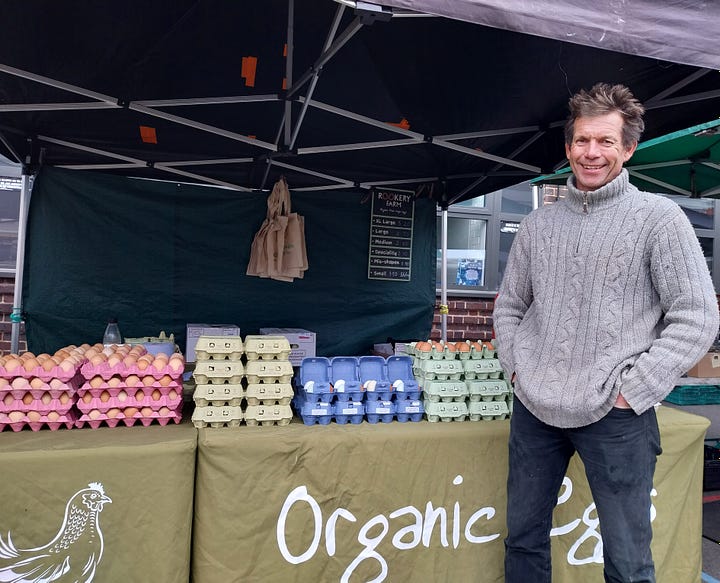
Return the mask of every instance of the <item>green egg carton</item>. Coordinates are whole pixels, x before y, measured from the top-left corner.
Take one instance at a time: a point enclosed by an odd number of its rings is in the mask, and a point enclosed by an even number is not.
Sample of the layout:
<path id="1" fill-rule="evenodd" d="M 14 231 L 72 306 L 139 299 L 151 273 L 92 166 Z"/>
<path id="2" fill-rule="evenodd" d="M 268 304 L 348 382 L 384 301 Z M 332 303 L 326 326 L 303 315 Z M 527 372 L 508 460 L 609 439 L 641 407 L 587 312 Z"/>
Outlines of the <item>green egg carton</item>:
<path id="1" fill-rule="evenodd" d="M 244 417 L 245 421 L 248 426 L 267 426 L 276 425 L 283 426 L 287 425 L 291 422 L 293 415 L 292 410 L 290 405 L 269 404 L 260 404 L 258 405 L 249 405 L 244 413 Z"/>
<path id="2" fill-rule="evenodd" d="M 234 361 L 228 360 L 201 360 L 196 363 L 193 373 L 193 377 L 198 384 L 240 384 L 245 375 L 245 370 L 242 362 L 238 360 Z"/>
<path id="3" fill-rule="evenodd" d="M 510 388 L 507 381 L 502 379 L 472 380 L 466 380 L 470 401 L 485 401 L 504 400 L 510 395 Z"/>
<path id="4" fill-rule="evenodd" d="M 468 406 L 468 413 L 471 421 L 502 419 L 506 419 L 510 414 L 510 410 L 507 403 L 503 401 L 471 401 Z"/>
<path id="5" fill-rule="evenodd" d="M 227 406 L 217 407 L 209 406 L 203 407 L 197 405 L 192 415 L 192 423 L 197 428 L 214 427 L 212 428 L 229 427 L 240 427 L 243 417 L 243 413 L 241 407 L 237 406 Z"/>
<path id="6" fill-rule="evenodd" d="M 288 360 L 291 350 L 290 344 L 288 340 L 285 336 L 277 335 L 247 335 L 244 342 L 245 353 L 248 360 Z"/>
<path id="7" fill-rule="evenodd" d="M 498 379 L 503 377 L 503 372 L 498 359 L 474 359 L 462 361 L 464 369 L 465 379 L 470 380 L 478 379 L 482 380 L 487 379 Z"/>
<path id="8" fill-rule="evenodd" d="M 289 405 L 294 395 L 293 389 L 290 383 L 256 383 L 247 385 L 245 395 L 248 405 L 253 406 L 262 404 L 269 405 L 277 404 L 280 405 Z"/>
<path id="9" fill-rule="evenodd" d="M 420 377 L 427 381 L 432 380 L 459 380 L 463 373 L 463 362 L 468 362 L 470 361 L 450 360 L 437 360 L 432 359 L 428 360 L 420 361 L 417 374 L 413 368 L 416 378 Z"/>
<path id="10" fill-rule="evenodd" d="M 465 421 L 468 415 L 468 404 L 464 401 L 442 402 L 435 402 L 425 399 L 424 406 L 426 416 L 429 422 L 436 422 L 441 421 L 445 422 L 456 421 Z"/>
<path id="11" fill-rule="evenodd" d="M 423 383 L 423 391 L 426 399 L 432 402 L 439 402 L 464 401 L 469 394 L 465 381 L 459 380 L 451 381 L 430 380 Z"/>
<path id="12" fill-rule="evenodd" d="M 196 358 L 197 361 L 208 360 L 226 360 L 237 361 L 241 360 L 244 350 L 242 340 L 239 336 L 207 336 L 203 335 L 198 338 L 195 348 Z"/>
<path id="13" fill-rule="evenodd" d="M 239 407 L 245 394 L 245 391 L 241 384 L 197 384 L 193 394 L 193 399 L 197 405 L 201 407 L 212 406 L 218 407 L 223 406 Z"/>
<path id="14" fill-rule="evenodd" d="M 266 383 L 290 383 L 294 373 L 292 365 L 288 360 L 256 360 L 254 361 L 248 361 L 246 365 L 246 378 L 249 384 Z"/>

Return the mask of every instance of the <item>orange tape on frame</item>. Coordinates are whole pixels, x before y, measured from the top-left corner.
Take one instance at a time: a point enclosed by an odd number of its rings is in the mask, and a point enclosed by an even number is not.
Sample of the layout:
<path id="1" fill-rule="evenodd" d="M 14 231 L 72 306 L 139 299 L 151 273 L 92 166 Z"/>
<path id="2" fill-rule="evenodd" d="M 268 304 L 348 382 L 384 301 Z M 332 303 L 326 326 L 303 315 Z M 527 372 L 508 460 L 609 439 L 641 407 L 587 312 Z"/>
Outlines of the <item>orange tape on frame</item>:
<path id="1" fill-rule="evenodd" d="M 254 87 L 255 82 L 255 78 L 257 66 L 257 57 L 251 56 L 242 57 L 241 73 L 241 77 L 245 80 L 245 85 L 250 87 Z"/>
<path id="2" fill-rule="evenodd" d="M 141 139 L 143 143 L 158 144 L 157 138 L 156 129 L 152 127 L 146 126 L 139 126 L 140 133 Z"/>

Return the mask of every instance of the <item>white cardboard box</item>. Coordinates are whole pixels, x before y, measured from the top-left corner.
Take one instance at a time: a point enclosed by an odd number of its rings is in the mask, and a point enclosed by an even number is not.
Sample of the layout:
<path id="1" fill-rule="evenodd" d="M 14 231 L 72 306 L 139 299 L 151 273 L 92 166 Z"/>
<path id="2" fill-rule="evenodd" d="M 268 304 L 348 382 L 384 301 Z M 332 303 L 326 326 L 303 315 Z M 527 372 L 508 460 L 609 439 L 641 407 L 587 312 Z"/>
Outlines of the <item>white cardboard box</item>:
<path id="1" fill-rule="evenodd" d="M 186 345 L 185 358 L 187 362 L 195 362 L 196 358 L 195 347 L 200 336 L 240 336 L 240 328 L 236 325 L 230 324 L 187 323 L 186 330 Z"/>
<path id="2" fill-rule="evenodd" d="M 316 333 L 307 330 L 296 328 L 260 328 L 259 333 L 265 335 L 278 335 L 285 336 L 289 341 L 291 348 L 289 359 L 293 367 L 300 366 L 303 358 L 316 356 Z"/>

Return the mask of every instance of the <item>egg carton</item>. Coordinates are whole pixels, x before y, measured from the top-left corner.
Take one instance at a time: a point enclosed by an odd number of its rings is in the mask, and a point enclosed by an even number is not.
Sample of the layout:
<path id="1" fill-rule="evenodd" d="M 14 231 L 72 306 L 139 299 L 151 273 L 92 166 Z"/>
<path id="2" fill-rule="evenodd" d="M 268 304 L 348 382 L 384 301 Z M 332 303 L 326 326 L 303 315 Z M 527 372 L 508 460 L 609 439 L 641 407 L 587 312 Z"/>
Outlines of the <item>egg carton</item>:
<path id="1" fill-rule="evenodd" d="M 249 384 L 266 383 L 290 383 L 293 376 L 293 369 L 292 365 L 289 361 L 265 360 L 259 360 L 255 361 L 248 361 L 246 368 L 246 378 Z"/>
<path id="2" fill-rule="evenodd" d="M 471 401 L 468 406 L 468 413 L 471 421 L 501 419 L 505 419 L 511 414 L 507 403 L 503 401 Z"/>
<path id="3" fill-rule="evenodd" d="M 289 405 L 294 395 L 293 389 L 290 383 L 258 383 L 254 384 L 248 384 L 245 394 L 246 399 L 249 406 L 253 406 L 262 404 L 269 405 L 277 404 L 278 405 Z"/>
<path id="4" fill-rule="evenodd" d="M 66 414 L 73 406 L 76 400 L 75 396 L 71 397 L 67 396 L 61 400 L 60 398 L 43 399 L 32 397 L 29 392 L 22 398 L 18 399 L 9 392 L 0 403 L 0 412 L 8 413 L 12 411 L 29 412 L 36 412 L 41 414 L 45 414 L 54 411 L 62 415 Z M 30 395 L 33 399 L 28 399 L 26 395 Z M 49 396 L 47 392 L 42 394 Z"/>
<path id="5" fill-rule="evenodd" d="M 0 402 L 4 402 L 7 396 L 9 395 L 16 400 L 22 401 L 26 395 L 30 395 L 33 400 L 40 400 L 46 402 L 49 400 L 57 400 L 62 399 L 63 403 L 68 401 L 72 401 L 76 394 L 77 390 L 69 385 L 63 385 L 63 388 L 53 388 L 49 385 L 44 385 L 41 387 L 33 388 L 28 385 L 27 388 L 12 388 L 0 389 Z"/>
<path id="6" fill-rule="evenodd" d="M 27 412 L 13 412 L 9 413 L 0 412 L 0 432 L 8 428 L 15 432 L 21 431 L 23 428 L 28 427 L 33 431 L 38 431 L 45 426 L 51 430 L 57 430 L 64 427 L 71 430 L 76 424 L 77 415 L 72 408 L 64 414 L 60 414 L 56 412 L 49 412 L 38 416 L 32 415 L 29 418 Z M 22 416 L 18 415 L 12 415 L 12 413 L 22 413 Z"/>
<path id="7" fill-rule="evenodd" d="M 240 406 L 223 406 L 219 407 L 207 406 L 196 406 L 192 416 L 192 422 L 196 428 L 201 428 L 210 427 L 215 428 L 226 427 L 240 427 L 244 414 Z"/>
<path id="8" fill-rule="evenodd" d="M 141 408 L 148 408 L 155 412 L 165 407 L 173 410 L 182 404 L 182 393 L 176 389 L 162 392 L 156 388 L 149 392 L 139 388 L 135 392 L 127 394 L 124 399 L 119 396 L 111 397 L 106 390 L 97 397 L 88 392 L 77 400 L 77 408 L 83 413 L 88 413 L 93 410 L 98 410 L 102 413 L 106 413 L 112 409 L 122 409 L 130 407 Z M 88 395 L 92 398 L 87 399 Z"/>
<path id="9" fill-rule="evenodd" d="M 90 362 L 83 364 L 80 370 L 83 377 L 88 380 L 98 376 L 107 381 L 114 376 L 121 378 L 125 378 L 132 375 L 140 377 L 151 376 L 158 380 L 165 376 L 170 376 L 173 380 L 180 381 L 184 371 L 184 361 L 176 359 L 171 362 L 164 364 L 159 368 L 153 364 L 149 364 L 146 368 L 142 368 L 136 364 L 128 366 L 121 362 L 111 367 L 106 361 L 100 364 L 94 365 Z"/>
<path id="10" fill-rule="evenodd" d="M 193 377 L 197 384 L 239 384 L 245 376 L 245 369 L 242 361 L 220 360 L 206 360 L 197 362 L 193 373 Z"/>
<path id="11" fill-rule="evenodd" d="M 349 423 L 354 424 L 358 424 L 362 422 L 365 411 L 365 405 L 360 401 L 339 401 L 335 403 L 333 411 L 334 411 L 333 417 L 337 424 L 345 424 Z"/>
<path id="12" fill-rule="evenodd" d="M 424 397 L 431 402 L 443 402 L 464 401 L 469 395 L 469 391 L 466 382 L 461 380 L 453 381 L 448 381 L 432 380 L 426 382 L 423 386 Z"/>
<path id="13" fill-rule="evenodd" d="M 413 368 L 414 377 L 426 380 L 459 380 L 463 373 L 463 364 L 472 361 L 446 360 L 427 360 L 423 361 L 418 361 L 419 366 Z"/>
<path id="14" fill-rule="evenodd" d="M 105 426 L 113 428 L 121 424 L 126 426 L 141 425 L 146 427 L 154 423 L 164 426 L 168 424 L 172 421 L 176 424 L 180 423 L 182 416 L 182 400 L 179 406 L 173 410 L 166 408 L 156 411 L 155 410 L 143 412 L 136 407 L 127 407 L 118 411 L 110 410 L 106 413 L 102 413 L 94 414 L 91 412 L 87 414 L 82 414 L 76 422 L 76 427 L 83 428 L 86 424 L 93 429 L 97 429 L 102 426 Z"/>
<path id="15" fill-rule="evenodd" d="M 11 379 L 20 377 L 29 379 L 32 378 L 39 378 L 47 383 L 52 379 L 57 379 L 63 382 L 68 382 L 79 375 L 80 366 L 72 365 L 69 363 L 65 366 L 57 365 L 49 370 L 45 370 L 42 366 L 35 367 L 29 371 L 25 370 L 21 365 L 11 371 L 7 370 L 4 366 L 0 366 L 0 378 Z"/>
<path id="16" fill-rule="evenodd" d="M 425 411 L 422 400 L 416 399 L 405 399 L 403 400 L 396 401 L 396 419 L 400 422 L 418 422 L 422 420 Z"/>
<path id="17" fill-rule="evenodd" d="M 221 406 L 240 407 L 246 393 L 245 388 L 240 384 L 197 384 L 194 390 L 193 397 L 194 402 L 200 407 L 215 406 Z"/>
<path id="18" fill-rule="evenodd" d="M 413 374 L 413 359 L 405 354 L 386 357 L 386 363 L 387 377 L 391 384 L 393 397 L 397 400 L 406 399 L 416 400 L 420 398 L 421 390 Z"/>
<path id="19" fill-rule="evenodd" d="M 206 336 L 202 335 L 198 339 L 195 347 L 196 361 L 211 360 L 224 360 L 237 361 L 241 360 L 244 350 L 242 338 L 238 336 Z"/>
<path id="20" fill-rule="evenodd" d="M 465 380 L 483 379 L 496 379 L 503 378 L 503 371 L 497 358 L 484 358 L 482 359 L 472 359 L 467 361 L 463 361 Z"/>
<path id="21" fill-rule="evenodd" d="M 328 402 L 306 401 L 301 398 L 296 401 L 295 406 L 305 425 L 315 425 L 313 424 L 325 425 L 329 424 L 334 414 L 334 405 Z"/>
<path id="22" fill-rule="evenodd" d="M 359 393 L 354 396 L 360 399 L 364 397 L 366 401 L 387 400 L 391 400 L 393 396 L 393 388 L 389 381 L 381 381 L 369 380 L 364 382 Z"/>
<path id="23" fill-rule="evenodd" d="M 308 381 L 306 384 L 298 389 L 296 394 L 304 401 L 312 403 L 331 403 L 335 401 L 335 396 L 334 387 L 328 382 L 320 383 L 322 382 Z"/>
<path id="24" fill-rule="evenodd" d="M 167 375 L 157 379 L 151 375 L 146 375 L 141 378 L 136 375 L 131 375 L 123 379 L 115 375 L 109 379 L 105 380 L 98 376 L 84 382 L 79 389 L 80 392 L 91 391 L 113 390 L 118 393 L 118 389 L 123 390 L 134 390 L 138 388 L 147 389 L 159 388 L 158 389 L 174 388 L 179 391 L 182 387 L 181 379 L 173 378 Z M 96 382 L 99 378 L 100 382 Z"/>
<path id="25" fill-rule="evenodd" d="M 285 405 L 274 404 L 272 405 L 261 404 L 259 405 L 248 405 L 244 413 L 245 423 L 249 426 L 266 426 L 275 425 L 284 426 L 289 424 L 293 416 L 292 410 L 289 404 Z"/>
<path id="26" fill-rule="evenodd" d="M 491 379 L 487 380 L 467 380 L 466 383 L 468 389 L 470 401 L 486 401 L 505 400 L 510 393 L 510 388 L 506 379 Z"/>
<path id="27" fill-rule="evenodd" d="M 497 353 L 495 341 L 480 341 L 472 344 L 471 353 L 471 359 L 489 359 L 496 358 Z"/>
<path id="28" fill-rule="evenodd" d="M 277 335 L 248 335 L 245 339 L 245 353 L 248 360 L 288 360 L 291 352 L 291 347 L 288 340 L 285 336 Z"/>
<path id="29" fill-rule="evenodd" d="M 346 401 L 350 400 L 357 401 L 362 400 L 364 389 L 360 379 L 360 360 L 355 357 L 341 356 L 331 357 L 329 367 L 330 381 L 338 400 Z M 362 357 L 363 365 L 372 366 L 371 359 L 379 359 L 381 366 L 385 363 L 383 357 Z M 371 369 L 365 369 L 365 375 Z M 377 379 L 381 375 L 377 372 Z"/>
<path id="30" fill-rule="evenodd" d="M 460 360 L 467 360 L 472 358 L 472 344 L 468 341 L 463 342 L 455 342 L 455 350 L 456 358 Z"/>
<path id="31" fill-rule="evenodd" d="M 365 411 L 367 421 L 372 424 L 380 422 L 389 422 L 393 421 L 396 411 L 396 403 L 388 400 L 367 401 Z"/>
<path id="32" fill-rule="evenodd" d="M 445 422 L 456 421 L 466 421 L 468 414 L 468 407 L 467 403 L 463 401 L 443 402 L 433 402 L 426 399 L 423 404 L 425 409 L 425 413 L 429 422 L 436 422 L 441 421 Z"/>
<path id="33" fill-rule="evenodd" d="M 138 392 L 142 392 L 142 395 L 138 395 L 140 399 L 143 399 L 145 394 L 149 395 L 156 391 L 163 395 L 167 395 L 173 393 L 182 394 L 182 387 L 176 383 L 171 385 L 158 387 L 141 385 L 126 387 L 101 387 L 97 388 L 85 387 L 80 388 L 77 392 L 78 400 L 88 402 L 88 395 L 92 398 L 116 398 L 121 402 L 131 398 L 135 398 Z"/>

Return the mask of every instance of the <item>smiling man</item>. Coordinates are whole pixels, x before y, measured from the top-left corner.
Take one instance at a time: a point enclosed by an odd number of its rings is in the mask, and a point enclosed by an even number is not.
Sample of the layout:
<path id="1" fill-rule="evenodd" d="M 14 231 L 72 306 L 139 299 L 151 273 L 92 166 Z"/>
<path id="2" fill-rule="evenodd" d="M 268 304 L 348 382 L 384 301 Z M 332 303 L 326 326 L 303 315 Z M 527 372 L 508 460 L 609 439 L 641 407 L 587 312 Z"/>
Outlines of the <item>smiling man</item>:
<path id="1" fill-rule="evenodd" d="M 522 222 L 515 238 L 493 316 L 501 365 L 515 380 L 515 401 L 510 430 L 506 554 L 505 563 L 506 583 L 551 583 L 550 534 L 553 509 L 571 456 L 576 452 L 582 459 L 597 511 L 603 543 L 605 582 L 655 583 L 655 574 L 651 551 L 650 495 L 660 440 L 654 406 L 671 391 L 679 377 L 704 355 L 718 333 L 718 310 L 715 292 L 698 240 L 681 207 L 658 195 L 642 192 L 630 184 L 623 164 L 632 156 L 644 128 L 642 106 L 625 86 L 599 84 L 570 98 L 570 114 L 565 130 L 565 150 L 573 172 L 564 201 L 537 209 Z"/>

